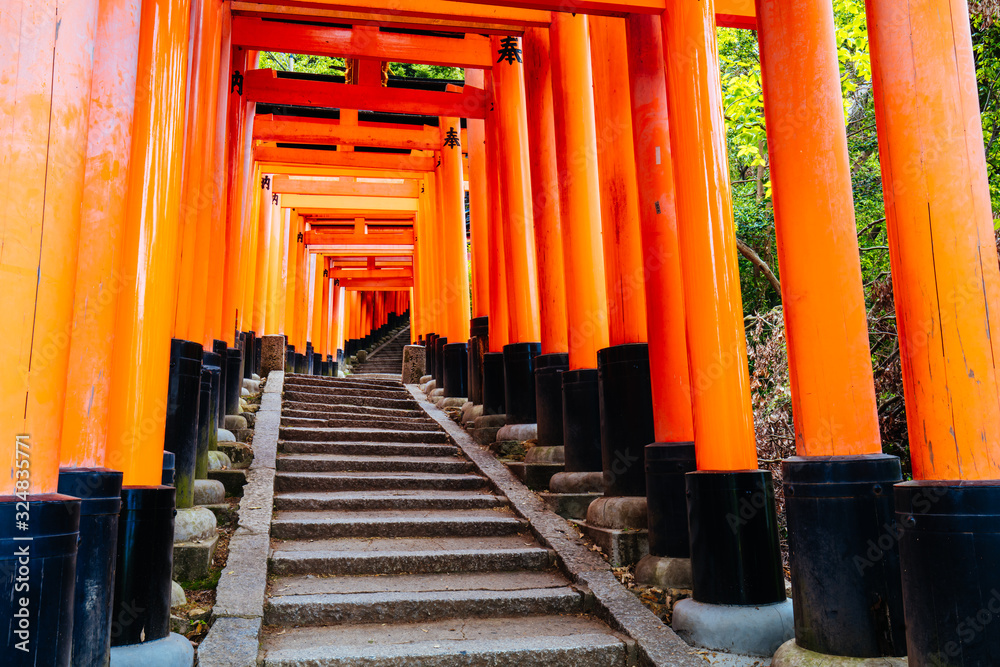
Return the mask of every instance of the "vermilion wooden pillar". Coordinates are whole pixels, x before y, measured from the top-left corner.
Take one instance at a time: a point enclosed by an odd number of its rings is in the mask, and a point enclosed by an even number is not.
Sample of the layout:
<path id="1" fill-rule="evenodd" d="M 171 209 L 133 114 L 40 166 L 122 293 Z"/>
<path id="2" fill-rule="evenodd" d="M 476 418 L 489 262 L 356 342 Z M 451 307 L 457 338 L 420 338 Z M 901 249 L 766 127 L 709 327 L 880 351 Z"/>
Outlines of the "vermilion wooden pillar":
<path id="1" fill-rule="evenodd" d="M 255 272 L 253 295 L 252 328 L 259 336 L 265 335 L 265 324 L 267 312 L 268 270 L 272 233 L 271 229 L 273 208 L 272 201 L 272 195 L 270 185 L 273 174 L 262 174 L 259 179 L 260 193 L 257 216 L 259 220 L 256 239 L 256 261 L 252 267 Z"/>
<path id="2" fill-rule="evenodd" d="M 177 228 L 183 136 L 183 100 L 185 88 L 189 11 L 187 0 L 160 0 L 143 4 L 139 47 L 137 89 L 144 92 L 136 101 L 127 203 L 121 290 L 117 312 L 106 466 L 124 471 L 126 485 L 159 485 L 161 480 L 170 338 L 174 314 Z"/>
<path id="3" fill-rule="evenodd" d="M 247 147 L 247 135 L 252 136 L 252 127 L 248 126 L 249 105 L 244 102 L 237 86 L 232 85 L 233 73 L 242 73 L 247 67 L 247 51 L 240 47 L 231 48 L 229 67 L 220 81 L 225 87 L 225 95 L 220 98 L 220 105 L 225 103 L 227 111 L 227 122 L 222 126 L 227 135 L 226 154 L 223 173 L 218 175 L 224 184 L 226 236 L 225 287 L 222 291 L 222 330 L 224 335 L 248 329 L 243 322 L 243 297 L 248 284 L 242 269 L 248 260 L 250 227 L 244 205 L 245 193 L 252 175 L 247 172 L 252 156 L 252 145 Z"/>
<path id="4" fill-rule="evenodd" d="M 329 323 L 331 315 L 330 306 L 330 297 L 331 279 L 328 277 L 322 277 L 320 317 L 320 326 L 319 337 L 314 340 L 314 352 L 319 353 L 325 360 L 325 356 L 328 352 L 329 340 Z M 319 369 L 314 368 L 314 373 L 319 374 Z"/>
<path id="5" fill-rule="evenodd" d="M 555 13 L 550 27 L 557 154 L 560 176 L 560 207 L 563 224 L 563 241 L 567 291 L 567 308 L 569 328 L 569 366 L 571 370 L 597 367 L 597 350 L 609 345 L 606 288 L 601 244 L 600 191 L 589 38 L 586 16 Z"/>
<path id="6" fill-rule="evenodd" d="M 111 365 L 122 260 L 122 242 L 125 226 L 125 208 L 135 92 L 135 72 L 139 35 L 140 0 L 121 0 L 100 4 L 94 50 L 94 62 L 79 243 L 84 252 L 78 252 L 72 332 L 67 370 L 60 464 L 64 467 L 103 467 L 108 424 Z"/>
<path id="7" fill-rule="evenodd" d="M 54 2 L 16 3 L 4 8 L 0 31 L 8 56 L 0 66 L 0 128 L 6 140 L 0 156 L 0 173 L 10 186 L 0 228 L 0 241 L 8 340 L 0 354 L 7 372 L 0 393 L 0 451 L 4 457 L 0 496 L 10 496 L 17 490 L 34 495 L 56 492 L 67 372 L 74 311 L 74 294 L 86 158 L 92 70 L 92 56 L 97 19 L 97 2 L 89 0 L 70 4 Z M 74 31 L 60 31 L 60 22 L 73 22 Z M 2 533 L 7 540 L 14 532 L 13 526 Z M 37 526 L 33 534 L 44 535 L 42 526 Z"/>
<path id="8" fill-rule="evenodd" d="M 467 150 L 469 162 L 469 202 L 472 281 L 472 318 L 488 316 L 490 311 L 489 277 L 488 204 L 485 144 L 485 120 L 471 118 L 466 121 L 468 142 Z M 479 69 L 465 69 L 465 84 L 483 89 L 485 83 L 484 71 Z"/>
<path id="9" fill-rule="evenodd" d="M 792 569 L 797 647 L 820 653 L 866 658 L 905 654 L 903 610 L 896 548 L 876 567 L 861 570 L 852 562 L 833 568 L 827 557 L 830 549 L 849 547 L 860 553 L 879 540 L 884 516 L 892 513 L 890 498 L 878 491 L 902 479 L 898 458 L 882 455 L 857 238 L 833 10 L 831 4 L 815 0 L 762 0 L 757 6 L 767 132 L 794 419 L 797 455 L 782 463 L 790 546 L 796 556 Z M 818 477 L 840 480 L 808 498 L 799 498 L 795 491 Z M 808 105 L 803 102 L 801 80 L 810 80 Z"/>
<path id="10" fill-rule="evenodd" d="M 321 335 L 322 307 L 323 281 L 327 279 L 323 276 L 326 266 L 326 261 L 324 255 L 314 254 L 312 256 L 313 267 L 312 274 L 312 288 L 311 323 L 309 341 L 315 345 L 319 342 Z"/>
<path id="11" fill-rule="evenodd" d="M 269 246 L 267 285 L 266 297 L 267 301 L 265 328 L 267 334 L 275 335 L 283 333 L 283 301 L 281 287 L 283 276 L 283 256 L 285 233 L 288 210 L 280 206 L 281 195 L 277 193 L 277 199 L 272 195 L 272 207 Z"/>
<path id="12" fill-rule="evenodd" d="M 500 188 L 499 166 L 497 160 L 496 120 L 494 111 L 489 114 L 486 121 L 486 151 L 488 206 L 488 239 L 490 276 L 489 351 L 494 353 L 502 352 L 503 346 L 509 343 L 509 332 L 507 287 L 503 233 L 503 209 Z M 488 79 L 491 83 L 493 78 L 491 74 Z"/>
<path id="13" fill-rule="evenodd" d="M 1000 303 L 1000 271 L 997 263 L 969 19 L 965 4 L 925 0 L 914 3 L 866 2 L 871 51 L 875 105 L 910 449 L 915 481 L 896 486 L 896 513 L 903 527 L 900 548 L 909 661 L 916 667 L 938 664 L 966 666 L 991 663 L 1000 652 L 1000 635 L 986 628 L 970 640 L 963 618 L 983 618 L 984 603 L 1000 585 L 993 562 L 1000 558 L 993 528 L 1000 503 L 1000 398 L 996 366 L 1000 351 L 997 308 Z"/>
<path id="14" fill-rule="evenodd" d="M 693 602 L 675 606 L 674 623 L 691 623 L 699 615 L 698 604 L 713 604 L 723 624 L 727 614 L 745 613 L 747 606 L 765 610 L 756 615 L 755 636 L 775 643 L 787 638 L 791 605 L 786 601 L 770 472 L 758 470 L 748 372 L 734 223 L 732 214 L 725 127 L 714 25 L 714 1 L 698 3 L 671 3 L 661 19 L 663 41 L 681 259 L 697 468 L 686 479 L 693 587 Z M 743 498 L 754 498 L 755 511 L 741 516 L 737 529 L 727 518 Z M 704 645 L 715 646 L 710 626 L 705 627 Z"/>
<path id="15" fill-rule="evenodd" d="M 441 117 L 439 126 L 442 143 L 439 175 L 441 182 L 442 207 L 444 216 L 439 225 L 439 237 L 445 261 L 440 270 L 444 272 L 444 290 L 441 296 L 446 300 L 445 311 L 447 323 L 446 334 L 453 343 L 469 339 L 470 322 L 470 295 L 469 268 L 465 228 L 465 211 L 460 118 L 454 117 Z M 375 326 L 381 326 L 380 320 Z"/>

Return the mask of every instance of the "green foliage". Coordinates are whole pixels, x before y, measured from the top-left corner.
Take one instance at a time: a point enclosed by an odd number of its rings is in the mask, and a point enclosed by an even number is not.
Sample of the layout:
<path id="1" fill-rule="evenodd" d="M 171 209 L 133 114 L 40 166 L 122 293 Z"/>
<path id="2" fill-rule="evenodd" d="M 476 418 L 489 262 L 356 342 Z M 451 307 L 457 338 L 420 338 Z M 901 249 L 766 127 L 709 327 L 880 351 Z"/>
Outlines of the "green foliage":
<path id="1" fill-rule="evenodd" d="M 343 58 L 336 58 L 321 56 L 267 52 L 261 52 L 259 68 L 268 68 L 283 71 L 290 71 L 328 75 L 345 75 L 345 62 Z"/>
<path id="2" fill-rule="evenodd" d="M 456 80 L 464 80 L 464 71 L 460 68 L 421 64 L 403 63 L 390 63 L 390 72 L 394 75 L 409 78 L 441 79 Z"/>

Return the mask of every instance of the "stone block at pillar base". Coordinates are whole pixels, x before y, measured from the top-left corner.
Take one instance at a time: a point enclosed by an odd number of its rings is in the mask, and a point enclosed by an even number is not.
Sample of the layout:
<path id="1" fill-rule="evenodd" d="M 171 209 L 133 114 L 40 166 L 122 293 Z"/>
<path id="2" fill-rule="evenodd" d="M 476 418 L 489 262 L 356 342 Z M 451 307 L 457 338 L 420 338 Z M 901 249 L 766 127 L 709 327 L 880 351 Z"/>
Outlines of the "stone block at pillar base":
<path id="1" fill-rule="evenodd" d="M 434 388 L 428 395 L 433 403 L 435 398 L 439 398 L 444 399 L 444 388 Z"/>
<path id="2" fill-rule="evenodd" d="M 462 420 L 462 424 L 467 427 L 471 426 L 477 418 L 482 416 L 483 406 L 474 404 L 470 402 L 465 406 L 463 407 Z"/>
<path id="3" fill-rule="evenodd" d="M 477 444 L 486 446 L 496 442 L 496 437 L 499 427 L 482 427 L 470 429 L 470 433 Z"/>
<path id="4" fill-rule="evenodd" d="M 225 524 L 230 522 L 237 518 L 238 512 L 237 506 L 224 502 L 216 504 L 202 506 L 206 509 L 210 510 L 215 516 L 218 524 Z"/>
<path id="5" fill-rule="evenodd" d="M 537 424 L 532 423 L 528 424 L 509 424 L 504 426 L 497 435 L 498 440 L 516 440 L 522 442 L 533 440 L 537 440 Z"/>
<path id="6" fill-rule="evenodd" d="M 549 510 L 565 518 L 579 521 L 585 519 L 588 507 L 594 500 L 603 497 L 603 493 L 561 493 L 541 492 L 539 494 Z M 550 479 L 550 489 L 552 483 Z"/>
<path id="7" fill-rule="evenodd" d="M 225 429 L 235 433 L 235 431 L 248 428 L 248 421 L 241 415 L 226 415 L 224 424 Z"/>
<path id="8" fill-rule="evenodd" d="M 187 604 L 186 595 L 183 588 L 175 581 L 171 581 L 171 608 L 181 607 Z"/>
<path id="9" fill-rule="evenodd" d="M 217 520 L 215 514 L 205 507 L 197 506 L 188 508 L 180 508 L 176 510 L 174 520 L 174 543 L 198 541 L 209 538 L 215 535 L 217 531 Z"/>
<path id="10" fill-rule="evenodd" d="M 648 528 L 647 513 L 647 502 L 646 497 L 616 496 L 614 497 L 604 497 L 591 504 L 587 516 L 587 522 L 594 526 L 617 529 L 640 529 L 644 530 Z"/>
<path id="11" fill-rule="evenodd" d="M 243 381 L 243 389 L 245 389 L 251 394 L 258 393 L 260 390 L 260 380 L 245 379 L 244 377 Z"/>
<path id="12" fill-rule="evenodd" d="M 285 367 L 286 349 L 285 337 L 282 335 L 266 335 L 262 337 L 260 372 L 261 377 L 267 377 L 270 372 L 275 370 L 284 371 Z"/>
<path id="13" fill-rule="evenodd" d="M 565 465 L 565 459 L 564 455 L 565 451 L 563 446 L 535 446 L 528 449 L 525 458 L 525 463 L 533 463 L 556 464 Z"/>
<path id="14" fill-rule="evenodd" d="M 602 527 L 593 525 L 586 521 L 576 522 L 581 531 L 602 550 L 612 567 L 622 567 L 638 563 L 642 558 L 648 554 L 648 531 L 643 529 L 619 529 Z"/>
<path id="15" fill-rule="evenodd" d="M 907 667 L 907 658 L 901 657 L 859 658 L 827 655 L 810 651 L 798 646 L 794 640 L 789 640 L 780 647 L 773 657 L 771 663 L 772 667 Z"/>
<path id="16" fill-rule="evenodd" d="M 222 442 L 235 442 L 236 440 L 235 434 L 230 431 L 226 429 L 217 429 L 217 441 L 221 443 Z"/>
<path id="17" fill-rule="evenodd" d="M 419 380 L 419 384 L 423 385 L 429 382 L 433 379 L 433 375 L 422 375 Z"/>
<path id="18" fill-rule="evenodd" d="M 427 396 L 436 388 L 436 380 L 431 379 L 426 382 L 421 382 L 419 386 L 420 391 Z"/>
<path id="19" fill-rule="evenodd" d="M 218 540 L 218 535 L 214 534 L 209 538 L 197 541 L 175 543 L 173 551 L 173 578 L 179 581 L 193 581 L 201 579 L 209 574 Z"/>
<path id="20" fill-rule="evenodd" d="M 482 415 L 474 420 L 474 428 L 495 428 L 499 429 L 505 425 L 505 415 Z"/>
<path id="21" fill-rule="evenodd" d="M 243 487 L 246 483 L 246 471 L 237 469 L 227 469 L 225 470 L 210 470 L 208 473 L 209 479 L 215 480 L 221 482 L 225 489 L 226 496 L 243 496 Z"/>
<path id="22" fill-rule="evenodd" d="M 692 586 L 691 562 L 689 558 L 673 558 L 650 555 L 646 555 L 637 563 L 635 571 L 635 583 L 665 589 L 670 588 L 691 590 Z"/>
<path id="23" fill-rule="evenodd" d="M 544 490 L 548 488 L 550 479 L 556 474 L 564 470 L 564 464 L 540 463 L 514 462 L 510 462 L 506 464 L 511 471 L 530 489 L 535 490 Z"/>
<path id="24" fill-rule="evenodd" d="M 554 493 L 573 494 L 597 494 L 603 496 L 605 488 L 602 472 L 563 472 L 554 476 L 550 483 L 550 491 Z"/>
<path id="25" fill-rule="evenodd" d="M 194 499 L 193 501 L 195 505 L 213 505 L 225 502 L 226 492 L 225 486 L 220 481 L 212 479 L 197 479 L 194 484 Z"/>
<path id="26" fill-rule="evenodd" d="M 241 429 L 234 432 L 234 434 L 238 443 L 251 443 L 254 433 L 254 429 L 250 428 L 245 429 Z"/>
<path id="27" fill-rule="evenodd" d="M 459 409 L 467 402 L 467 398 L 461 397 L 443 397 L 441 401 L 439 402 L 438 407 L 442 409 L 449 408 Z"/>
<path id="28" fill-rule="evenodd" d="M 232 468 L 237 469 L 245 469 L 249 467 L 253 460 L 253 452 L 250 446 L 243 442 L 219 443 L 219 452 L 225 454 L 230 459 Z"/>
<path id="29" fill-rule="evenodd" d="M 402 372 L 402 382 L 405 384 L 419 383 L 424 373 L 426 349 L 424 346 L 412 345 L 405 345 L 403 349 Z"/>
<path id="30" fill-rule="evenodd" d="M 232 462 L 226 454 L 220 451 L 217 450 L 208 452 L 208 457 L 209 471 L 214 471 L 232 468 Z M 224 444 L 233 444 L 234 441 Z"/>
<path id="31" fill-rule="evenodd" d="M 691 646 L 748 656 L 772 657 L 782 644 L 792 639 L 794 635 L 793 609 L 791 600 L 766 605 L 746 606 L 705 604 L 688 597 L 678 602 L 673 609 L 672 629 Z"/>
<path id="32" fill-rule="evenodd" d="M 113 647 L 110 651 L 110 667 L 191 667 L 194 662 L 194 647 L 186 637 L 172 632 L 166 638 L 137 644 Z"/>

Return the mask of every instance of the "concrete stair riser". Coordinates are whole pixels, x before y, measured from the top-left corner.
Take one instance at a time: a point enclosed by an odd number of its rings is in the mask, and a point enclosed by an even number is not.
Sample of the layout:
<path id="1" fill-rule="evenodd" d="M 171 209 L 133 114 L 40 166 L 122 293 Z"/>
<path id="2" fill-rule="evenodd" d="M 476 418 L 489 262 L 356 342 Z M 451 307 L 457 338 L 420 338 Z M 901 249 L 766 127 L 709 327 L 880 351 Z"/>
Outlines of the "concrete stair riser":
<path id="1" fill-rule="evenodd" d="M 366 474 L 353 476 L 317 473 L 278 473 L 275 478 L 275 492 L 308 490 L 319 491 L 351 490 L 420 489 L 463 490 L 479 489 L 485 487 L 485 479 L 472 475 L 440 475 L 436 476 L 424 475 L 419 476 Z"/>
<path id="2" fill-rule="evenodd" d="M 441 573 L 471 571 L 506 571 L 524 569 L 544 569 L 554 564 L 553 554 L 546 549 L 536 547 L 521 549 L 472 549 L 448 552 L 439 551 L 371 552 L 322 552 L 318 551 L 294 552 L 275 549 L 271 559 L 271 573 L 279 575 L 302 574 L 337 575 L 363 575 L 397 573 Z"/>
<path id="3" fill-rule="evenodd" d="M 373 472 L 401 472 L 459 474 L 474 472 L 475 468 L 470 462 L 459 459 L 452 459 L 444 457 L 425 457 L 373 458 L 360 456 L 350 457 L 340 457 L 323 454 L 304 455 L 287 455 L 277 460 L 276 469 L 282 472 L 327 472 L 350 471 Z"/>
<path id="4" fill-rule="evenodd" d="M 282 427 L 279 432 L 279 438 L 284 441 L 295 440 L 324 441 L 353 441 L 376 442 L 446 443 L 450 441 L 447 435 L 439 431 L 409 431 L 403 432 L 384 429 L 339 428 L 322 429 L 297 427 Z"/>
<path id="5" fill-rule="evenodd" d="M 384 456 L 435 456 L 448 457 L 455 456 L 458 451 L 454 446 L 445 444 L 365 442 L 305 441 L 289 441 L 279 443 L 279 451 L 286 454 L 309 453 L 340 455 L 355 455 L 379 457 Z"/>
<path id="6" fill-rule="evenodd" d="M 437 491 L 423 492 L 417 491 L 404 495 L 388 492 L 367 492 L 319 493 L 288 493 L 275 495 L 275 510 L 300 511 L 307 510 L 330 511 L 399 510 L 484 509 L 505 507 L 509 504 L 504 498 L 480 493 L 453 492 L 453 496 Z"/>
<path id="7" fill-rule="evenodd" d="M 515 518 L 498 517 L 491 519 L 457 519 L 445 520 L 437 518 L 431 520 L 407 519 L 385 519 L 374 521 L 361 518 L 357 521 L 345 520 L 316 519 L 309 521 L 276 519 L 272 524 L 271 536 L 276 539 L 325 539 L 341 537 L 433 537 L 513 535 L 523 532 L 527 527 L 525 521 Z"/>

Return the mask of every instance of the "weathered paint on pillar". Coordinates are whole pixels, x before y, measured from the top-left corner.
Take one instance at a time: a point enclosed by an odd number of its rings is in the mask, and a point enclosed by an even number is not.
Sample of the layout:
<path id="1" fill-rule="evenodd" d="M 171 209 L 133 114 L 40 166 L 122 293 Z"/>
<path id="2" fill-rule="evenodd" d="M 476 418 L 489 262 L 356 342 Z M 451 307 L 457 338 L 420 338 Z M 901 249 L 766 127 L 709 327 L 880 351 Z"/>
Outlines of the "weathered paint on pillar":
<path id="1" fill-rule="evenodd" d="M 272 203 L 272 195 L 270 186 L 272 174 L 264 174 L 259 178 L 260 188 L 260 194 L 257 214 L 259 221 L 256 240 L 256 261 L 252 268 L 255 272 L 253 308 L 252 313 L 252 329 L 259 335 L 265 335 L 265 330 L 268 284 L 268 266 L 270 258 L 269 248 L 272 234 L 271 229 L 273 208 Z"/>
<path id="2" fill-rule="evenodd" d="M 691 442 L 694 438 L 685 325 L 684 296 L 680 261 L 673 166 L 670 142 L 660 17 L 634 14 L 626 20 L 633 133 L 643 251 L 651 383 L 654 412 L 654 429 L 657 442 Z"/>
<path id="3" fill-rule="evenodd" d="M 503 199 L 500 194 L 500 180 L 497 156 L 497 126 L 494 100 L 491 106 L 494 110 L 488 114 L 486 122 L 486 149 L 488 188 L 488 215 L 489 222 L 488 237 L 490 269 L 489 352 L 502 352 L 504 346 L 510 342 L 508 314 L 507 285 L 503 232 Z M 490 89 L 492 89 L 492 74 L 488 77 Z"/>
<path id="4" fill-rule="evenodd" d="M 278 319 L 279 305 L 279 287 L 281 268 L 281 259 L 282 241 L 284 226 L 284 211 L 280 206 L 281 194 L 272 194 L 268 246 L 266 285 L 266 301 L 264 331 L 269 335 L 276 335 L 281 333 Z"/>
<path id="5" fill-rule="evenodd" d="M 526 28 L 523 41 L 525 92 L 527 109 L 532 201 L 536 257 L 541 259 L 537 264 L 539 304 L 540 338 L 542 353 L 566 353 L 568 348 L 565 271 L 563 256 L 561 215 L 559 197 L 558 161 L 556 155 L 555 123 L 552 92 L 552 77 L 548 30 L 543 28 Z"/>
<path id="6" fill-rule="evenodd" d="M 67 373 L 60 462 L 63 467 L 103 466 L 107 433 L 111 364 L 114 341 L 116 308 L 121 287 L 122 245 L 135 90 L 135 72 L 139 35 L 140 0 L 107 0 L 100 3 L 94 51 L 94 63 L 90 97 L 89 125 L 79 244 L 73 318 Z"/>
<path id="7" fill-rule="evenodd" d="M 737 470 L 758 468 L 757 461 L 736 250 L 735 229 L 732 214 L 725 128 L 714 25 L 714 0 L 670 3 L 661 19 L 666 70 L 670 131 L 677 196 L 676 201 L 684 291 L 697 464 L 699 470 Z"/>
<path id="8" fill-rule="evenodd" d="M 911 456 L 914 478 L 933 480 L 1000 480 L 1000 401 L 995 360 L 1000 358 L 1000 332 L 996 323 L 999 279 L 968 13 L 965 3 L 922 2 L 913 4 L 867 2 L 867 10 L 878 135 Z"/>
<path id="9" fill-rule="evenodd" d="M 227 120 L 221 129 L 227 133 L 225 172 L 220 177 L 225 178 L 224 185 L 227 254 L 225 260 L 225 288 L 222 292 L 222 319 L 224 332 L 246 329 L 242 323 L 244 294 L 247 284 L 243 271 L 243 265 L 247 262 L 250 227 L 247 223 L 244 205 L 245 197 L 250 178 L 249 169 L 252 151 L 247 145 L 248 121 L 248 104 L 243 102 L 239 86 L 232 86 L 233 72 L 241 73 L 246 67 L 246 50 L 240 47 L 232 48 L 226 77 L 222 77 L 220 83 L 225 84 L 225 96 L 220 99 L 220 106 L 225 104 L 227 111 Z"/>
<path id="10" fill-rule="evenodd" d="M 466 120 L 468 145 L 466 149 L 469 161 L 469 200 L 472 296 L 472 317 L 489 316 L 489 255 L 488 232 L 488 203 L 485 146 L 485 120 L 472 118 Z M 482 69 L 465 69 L 465 84 L 482 89 L 485 84 L 485 75 Z"/>
<path id="11" fill-rule="evenodd" d="M 309 342 L 313 343 L 314 347 L 319 343 L 321 336 L 322 305 L 323 283 L 326 279 L 323 274 L 326 268 L 326 260 L 324 256 L 317 254 L 313 254 L 313 274 L 312 291 L 313 295 L 311 309 L 311 322 Z"/>
<path id="12" fill-rule="evenodd" d="M 449 340 L 463 341 L 468 339 L 470 334 L 469 271 L 466 236 L 465 209 L 460 119 L 456 117 L 441 117 L 439 126 L 442 144 L 439 174 L 441 181 L 442 207 L 444 216 L 439 225 L 440 239 L 445 260 L 441 268 L 445 275 L 446 289 L 444 295 L 446 302 L 447 333 Z"/>
<path id="13" fill-rule="evenodd" d="M 154 0 L 143 2 L 139 48 L 137 85 L 123 255 L 123 285 L 118 306 L 112 374 L 109 430 L 106 466 L 123 471 L 125 485 L 159 485 L 161 478 L 169 365 L 169 339 L 173 326 L 178 212 L 183 138 L 183 103 L 185 87 L 189 13 L 188 0 Z"/>
<path id="14" fill-rule="evenodd" d="M 635 158 L 633 146 L 628 64 L 624 19 L 614 17 L 588 16 L 592 54 L 597 150 L 601 191 L 601 216 L 603 232 L 605 279 L 607 288 L 609 341 L 611 345 L 647 342 L 646 306 L 643 273 L 643 253 L 639 218 Z"/>
<path id="15" fill-rule="evenodd" d="M 328 354 L 329 340 L 329 323 L 331 315 L 330 304 L 331 279 L 327 278 L 322 278 L 321 283 L 321 298 L 320 335 L 318 339 L 314 341 L 314 351 L 320 353 L 325 360 L 325 354 Z"/>
<path id="16" fill-rule="evenodd" d="M 494 88 L 498 146 L 497 155 L 504 215 L 503 224 L 505 261 L 507 272 L 507 285 L 515 288 L 507 290 L 511 343 L 536 342 L 540 340 L 539 312 L 530 167 L 523 64 L 512 58 L 496 63 L 492 71 Z M 490 41 L 494 51 L 500 51 L 501 37 L 493 36 Z"/>
<path id="17" fill-rule="evenodd" d="M 609 346 L 606 287 L 601 241 L 601 210 L 593 88 L 587 16 L 553 12 L 550 33 L 553 74 L 553 94 L 556 123 L 556 142 L 559 173 L 568 321 L 569 369 L 597 368 L 597 350 Z"/>
<path id="18" fill-rule="evenodd" d="M 863 455 L 882 452 L 869 345 L 867 317 L 861 273 L 832 4 L 823 0 L 758 0 L 757 19 L 774 209 L 797 453 L 803 456 Z M 802 81 L 808 81 L 808 98 L 803 97 Z"/>
<path id="19" fill-rule="evenodd" d="M 0 12 L 0 37 L 8 50 L 0 67 L 0 134 L 5 145 L 0 153 L 0 175 L 8 186 L 0 226 L 0 271 L 4 276 L 4 311 L 7 339 L 0 352 L 5 379 L 0 387 L 0 453 L 4 458 L 0 495 L 10 495 L 16 490 L 33 493 L 55 492 L 59 465 L 67 368 L 74 313 L 74 285 L 88 142 L 87 138 L 92 72 L 92 57 L 97 18 L 97 2 L 8 2 Z"/>

